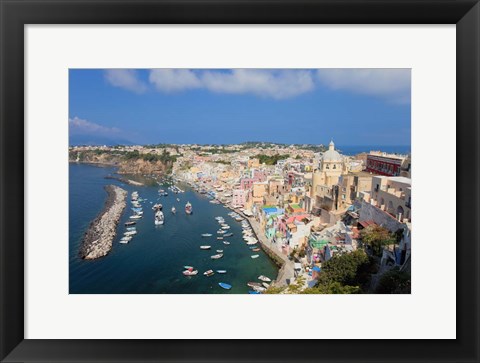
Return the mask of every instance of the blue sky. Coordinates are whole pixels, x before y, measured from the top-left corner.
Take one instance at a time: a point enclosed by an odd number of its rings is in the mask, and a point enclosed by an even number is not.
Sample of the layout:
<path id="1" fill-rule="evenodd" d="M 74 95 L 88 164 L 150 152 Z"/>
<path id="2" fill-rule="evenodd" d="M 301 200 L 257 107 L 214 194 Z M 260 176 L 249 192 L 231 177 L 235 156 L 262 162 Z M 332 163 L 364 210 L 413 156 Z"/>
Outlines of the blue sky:
<path id="1" fill-rule="evenodd" d="M 279 70 L 241 69 L 227 70 L 147 69 L 138 70 L 128 69 L 101 70 L 89 69 L 72 69 L 69 73 L 69 118 L 70 144 L 82 143 L 86 140 L 101 143 L 115 142 L 148 143 L 175 143 L 224 144 L 248 141 L 267 141 L 285 143 L 327 144 L 333 138 L 337 145 L 347 146 L 352 145 L 410 145 L 411 119 L 410 91 L 411 87 L 411 74 L 409 69 L 299 69 Z"/>

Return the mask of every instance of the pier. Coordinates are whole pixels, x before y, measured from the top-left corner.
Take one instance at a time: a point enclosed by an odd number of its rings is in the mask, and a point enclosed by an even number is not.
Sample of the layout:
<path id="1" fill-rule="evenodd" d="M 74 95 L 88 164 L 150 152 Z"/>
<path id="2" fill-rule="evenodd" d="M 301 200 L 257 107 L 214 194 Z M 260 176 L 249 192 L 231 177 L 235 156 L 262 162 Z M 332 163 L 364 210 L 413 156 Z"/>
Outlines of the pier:
<path id="1" fill-rule="evenodd" d="M 116 234 L 116 227 L 123 211 L 126 206 L 127 191 L 119 187 L 112 185 L 108 185 L 104 187 L 108 194 L 106 202 L 103 210 L 91 223 L 84 237 L 81 249 L 79 253 L 81 258 L 90 260 L 99 258 L 108 254 L 112 248 L 112 244 Z"/>

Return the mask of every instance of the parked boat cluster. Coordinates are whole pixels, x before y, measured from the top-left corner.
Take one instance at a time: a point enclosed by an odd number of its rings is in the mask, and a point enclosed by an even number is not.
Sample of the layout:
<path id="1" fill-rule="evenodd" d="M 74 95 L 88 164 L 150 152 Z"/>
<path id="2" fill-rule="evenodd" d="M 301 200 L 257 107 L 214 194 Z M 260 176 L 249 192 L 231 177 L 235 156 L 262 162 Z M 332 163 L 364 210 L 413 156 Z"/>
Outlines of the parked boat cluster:
<path id="1" fill-rule="evenodd" d="M 138 191 L 134 191 L 131 195 L 131 204 L 132 206 L 131 211 L 134 213 L 129 217 L 129 221 L 125 223 L 126 230 L 123 235 L 124 236 L 120 239 L 120 243 L 124 244 L 128 244 L 137 233 L 136 226 L 137 221 L 143 217 L 143 209 L 140 203 L 146 200 L 139 197 Z"/>
<path id="2" fill-rule="evenodd" d="M 129 221 L 125 223 L 126 229 L 123 236 L 120 240 L 120 243 L 125 244 L 129 243 L 137 233 L 136 226 L 137 221 L 143 217 L 143 209 L 140 203 L 148 200 L 140 197 L 137 191 L 133 191 L 131 195 L 132 210 L 133 214 L 129 217 Z M 157 203 L 152 206 L 152 208 L 155 212 L 154 217 L 154 225 L 163 225 L 165 221 L 165 216 L 163 212 L 163 206 L 161 203 Z M 183 190 L 174 185 L 172 185 L 167 188 L 176 194 L 183 193 L 185 192 Z M 185 209 L 186 214 L 192 214 L 193 210 L 190 202 L 186 202 Z M 168 196 L 168 192 L 162 189 L 158 189 L 159 197 L 164 197 Z M 176 214 L 176 209 L 173 205 L 171 209 L 172 214 Z M 176 201 L 181 201 L 178 197 Z"/>
<path id="3" fill-rule="evenodd" d="M 243 238 L 247 246 L 253 252 L 257 252 L 261 249 L 257 246 L 258 240 L 254 235 L 254 233 L 251 227 L 247 221 L 237 213 L 233 211 L 227 214 L 237 222 L 241 222 Z M 220 227 L 217 231 L 217 240 L 221 240 L 226 247 L 232 243 L 228 241 L 224 240 L 222 238 L 233 236 L 233 233 L 229 232 L 231 226 L 227 224 L 224 218 L 220 216 L 215 217 Z M 247 282 L 247 285 L 253 290 L 249 290 L 249 294 L 258 294 L 264 292 L 269 286 L 271 279 L 263 275 L 258 276 L 258 278 L 261 282 Z M 192 266 L 184 266 L 183 275 L 189 277 L 198 275 L 199 271 Z M 213 260 L 221 259 L 224 255 L 224 249 L 217 249 L 216 254 L 209 256 Z M 233 287 L 230 284 L 223 282 L 217 283 L 221 288 L 229 290 Z M 209 269 L 203 273 L 204 276 L 209 277 L 213 276 L 215 273 L 214 269 Z M 204 233 L 200 235 L 203 238 L 208 238 L 213 237 L 213 233 Z M 200 250 L 209 250 L 213 247 L 210 245 L 201 245 Z M 226 274 L 227 270 L 216 270 L 217 273 L 222 274 Z M 258 258 L 260 254 L 252 254 L 250 257 L 254 259 Z"/>

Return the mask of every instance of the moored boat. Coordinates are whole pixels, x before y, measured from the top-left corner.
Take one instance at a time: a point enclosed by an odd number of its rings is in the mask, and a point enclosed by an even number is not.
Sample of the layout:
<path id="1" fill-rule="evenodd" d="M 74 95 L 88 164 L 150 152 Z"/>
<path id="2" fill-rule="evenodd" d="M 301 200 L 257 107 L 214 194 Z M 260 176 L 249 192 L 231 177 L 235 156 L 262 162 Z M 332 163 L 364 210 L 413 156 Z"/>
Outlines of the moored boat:
<path id="1" fill-rule="evenodd" d="M 258 258 L 259 256 L 257 253 L 256 255 L 252 255 L 251 258 L 254 259 Z"/>
<path id="2" fill-rule="evenodd" d="M 209 233 L 205 233 L 200 236 L 205 237 L 210 237 L 213 235 Z"/>
<path id="3" fill-rule="evenodd" d="M 220 282 L 219 285 L 221 287 L 224 289 L 227 289 L 228 290 L 232 288 L 232 286 L 231 285 L 226 283 Z"/>
<path id="4" fill-rule="evenodd" d="M 188 215 L 192 214 L 193 210 L 192 211 L 192 206 L 190 202 L 186 202 L 188 203 L 185 206 L 185 210 L 186 214 L 190 214 Z"/>
<path id="5" fill-rule="evenodd" d="M 218 254 L 211 256 L 211 259 L 219 259 L 223 257 L 223 254 Z"/>
<path id="6" fill-rule="evenodd" d="M 188 276 L 193 276 L 198 274 L 198 270 L 185 270 L 184 272 L 183 270 L 183 275 Z"/>
<path id="7" fill-rule="evenodd" d="M 211 275 L 215 275 L 214 274 L 213 270 L 208 270 L 203 273 L 203 274 L 208 277 L 213 276 Z"/>
<path id="8" fill-rule="evenodd" d="M 177 208 L 173 207 L 172 206 L 171 211 L 173 214 L 176 214 L 176 209 Z"/>
<path id="9" fill-rule="evenodd" d="M 164 215 L 162 211 L 160 210 L 158 210 L 155 214 L 155 222 L 154 220 L 155 225 L 163 225 L 164 223 Z"/>
<path id="10" fill-rule="evenodd" d="M 224 274 L 228 271 L 224 270 L 217 270 L 216 272 L 219 274 Z"/>
<path id="11" fill-rule="evenodd" d="M 231 243 L 228 241 L 224 241 L 222 242 L 226 245 L 230 245 Z"/>
<path id="12" fill-rule="evenodd" d="M 272 280 L 266 276 L 262 275 L 258 276 L 258 279 L 265 282 L 271 282 Z"/>
<path id="13" fill-rule="evenodd" d="M 209 250 L 211 247 L 212 246 L 204 245 L 199 247 L 201 248 L 199 249 L 205 250 Z"/>

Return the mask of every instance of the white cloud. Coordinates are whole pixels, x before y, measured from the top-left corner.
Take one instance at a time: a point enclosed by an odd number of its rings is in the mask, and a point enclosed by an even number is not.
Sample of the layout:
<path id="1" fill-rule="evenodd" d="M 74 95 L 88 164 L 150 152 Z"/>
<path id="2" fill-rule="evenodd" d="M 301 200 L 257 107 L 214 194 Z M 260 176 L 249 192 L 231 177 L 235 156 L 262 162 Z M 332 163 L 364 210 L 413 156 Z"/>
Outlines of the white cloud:
<path id="1" fill-rule="evenodd" d="M 168 93 L 173 92 L 202 87 L 201 81 L 197 77 L 197 76 L 193 71 L 186 69 L 155 69 L 151 71 L 149 77 L 149 81 L 154 85 L 157 90 Z"/>
<path id="2" fill-rule="evenodd" d="M 345 90 L 357 93 L 381 97 L 396 103 L 410 103 L 411 75 L 410 69 L 318 69 L 317 75 L 320 82 L 330 88 L 336 90 Z"/>
<path id="3" fill-rule="evenodd" d="M 166 92 L 173 92 L 196 88 L 200 88 L 208 90 L 212 92 L 232 94 L 254 94 L 258 96 L 279 99 L 291 98 L 310 91 L 315 87 L 312 72 L 300 70 L 266 70 L 236 69 L 229 71 L 218 71 L 202 70 L 197 71 L 187 70 L 157 69 L 151 71 L 149 79 L 159 91 Z"/>
<path id="4" fill-rule="evenodd" d="M 131 91 L 139 94 L 144 93 L 147 89 L 147 85 L 139 79 L 136 71 L 129 69 L 112 69 L 108 70 L 105 70 L 105 78 L 111 85 Z"/>
<path id="5" fill-rule="evenodd" d="M 107 127 L 76 117 L 72 118 L 69 118 L 69 130 L 70 134 L 91 134 L 106 135 L 110 135 L 113 133 L 117 134 L 121 131 L 117 128 L 111 128 Z"/>

